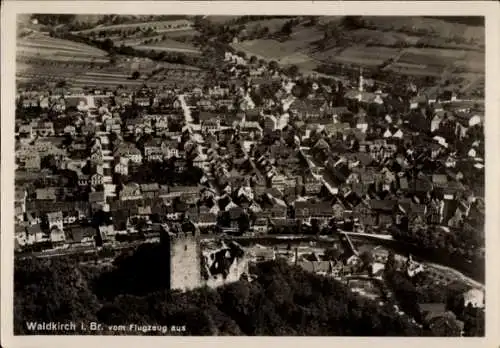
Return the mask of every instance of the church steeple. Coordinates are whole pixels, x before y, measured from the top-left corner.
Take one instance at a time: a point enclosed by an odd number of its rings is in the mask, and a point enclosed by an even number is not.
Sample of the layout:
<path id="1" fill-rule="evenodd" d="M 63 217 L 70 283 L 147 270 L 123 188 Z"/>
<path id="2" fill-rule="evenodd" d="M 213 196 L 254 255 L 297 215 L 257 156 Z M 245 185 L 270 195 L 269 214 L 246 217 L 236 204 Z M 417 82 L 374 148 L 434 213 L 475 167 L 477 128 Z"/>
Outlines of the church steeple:
<path id="1" fill-rule="evenodd" d="M 359 82 L 358 90 L 361 92 L 363 92 L 364 88 L 363 70 L 363 69 L 364 68 L 360 67 Z"/>

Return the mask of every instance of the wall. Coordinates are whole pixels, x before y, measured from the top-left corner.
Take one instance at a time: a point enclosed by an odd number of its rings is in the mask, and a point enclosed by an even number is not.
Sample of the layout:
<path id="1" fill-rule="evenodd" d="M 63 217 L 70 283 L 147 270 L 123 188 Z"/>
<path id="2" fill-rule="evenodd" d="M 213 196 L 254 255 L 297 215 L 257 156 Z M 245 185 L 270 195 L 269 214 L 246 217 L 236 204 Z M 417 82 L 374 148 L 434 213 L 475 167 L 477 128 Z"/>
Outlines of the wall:
<path id="1" fill-rule="evenodd" d="M 242 274 L 246 273 L 247 275 L 249 274 L 248 265 L 248 261 L 246 257 L 241 258 L 236 258 L 233 262 L 230 267 L 228 276 L 224 280 L 224 277 L 220 274 L 214 276 L 210 276 L 208 280 L 205 281 L 205 285 L 211 288 L 214 288 L 228 284 L 239 281 Z"/>

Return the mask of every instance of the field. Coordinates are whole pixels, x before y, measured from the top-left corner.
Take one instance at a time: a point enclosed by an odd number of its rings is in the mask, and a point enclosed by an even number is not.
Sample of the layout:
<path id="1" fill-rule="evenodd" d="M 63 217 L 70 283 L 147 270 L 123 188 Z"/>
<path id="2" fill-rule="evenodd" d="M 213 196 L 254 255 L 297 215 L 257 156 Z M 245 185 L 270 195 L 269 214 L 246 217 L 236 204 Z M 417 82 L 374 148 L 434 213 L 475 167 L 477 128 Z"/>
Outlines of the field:
<path id="1" fill-rule="evenodd" d="M 148 50 L 168 52 L 178 52 L 196 54 L 201 54 L 200 50 L 193 46 L 187 43 L 183 43 L 178 41 L 166 39 L 158 43 L 147 44 L 135 45 L 133 49 L 144 50 Z"/>
<path id="2" fill-rule="evenodd" d="M 219 16 L 213 15 L 209 16 L 204 17 L 209 20 L 211 22 L 217 24 L 223 24 L 232 20 L 239 17 L 240 16 L 222 15 Z"/>
<path id="3" fill-rule="evenodd" d="M 87 45 L 66 40 L 54 38 L 41 34 L 35 34 L 18 40 L 17 41 L 17 55 L 27 59 L 34 58 L 44 60 L 66 62 L 70 62 L 103 63 L 108 63 L 109 59 L 106 52 Z"/>
<path id="4" fill-rule="evenodd" d="M 425 31 L 433 33 L 442 38 L 446 38 L 451 39 L 457 37 L 463 38 L 468 41 L 471 40 L 478 43 L 484 43 L 485 32 L 484 31 L 484 27 L 467 25 L 435 18 L 421 17 L 414 16 L 410 17 L 387 17 L 381 16 L 379 17 L 366 17 L 367 20 L 378 28 L 383 30 L 406 31 L 423 32 Z"/>
<path id="5" fill-rule="evenodd" d="M 323 59 L 327 59 L 336 63 L 361 65 L 371 67 L 375 67 L 380 65 L 389 59 L 397 56 L 400 50 L 395 48 L 377 47 L 352 46 L 343 50 L 339 53 L 330 55 L 328 51 L 318 56 Z"/>
<path id="6" fill-rule="evenodd" d="M 92 65 L 81 61 L 76 62 L 72 61 L 64 62 L 57 60 L 44 60 L 36 58 L 30 58 L 27 62 L 20 58 L 17 62 L 16 80 L 20 85 L 33 83 L 37 84 L 52 83 L 56 83 L 62 80 L 66 81 L 67 85 L 73 87 L 103 87 L 115 88 L 119 85 L 134 87 L 143 85 L 145 82 L 152 87 L 174 83 L 181 85 L 203 77 L 192 76 L 199 74 L 199 69 L 194 67 L 184 65 L 154 62 L 147 59 L 119 59 L 117 63 L 112 66 L 108 64 L 96 64 Z M 144 79 L 140 78 L 136 80 L 129 79 L 133 71 L 138 71 L 147 78 Z M 156 71 L 162 69 L 151 78 L 152 71 Z"/>
<path id="7" fill-rule="evenodd" d="M 283 58 L 295 53 L 295 49 L 292 44 L 287 43 L 282 43 L 278 41 L 269 39 L 263 40 L 253 40 L 245 41 L 241 43 L 233 43 L 232 47 L 238 51 L 243 51 L 249 56 L 255 55 L 259 58 L 270 60 L 274 60 L 278 61 Z"/>
<path id="8" fill-rule="evenodd" d="M 272 33 L 280 30 L 283 26 L 289 19 L 287 18 L 272 18 L 270 19 L 265 19 L 253 21 L 245 24 L 245 27 L 248 32 L 261 28 L 267 27 L 268 28 L 270 33 Z"/>
<path id="9" fill-rule="evenodd" d="M 446 69 L 453 70 L 461 69 L 465 73 L 471 73 L 484 74 L 484 53 L 464 50 L 438 49 L 424 48 L 422 49 L 411 48 L 404 51 L 396 61 L 387 68 L 392 71 L 407 70 L 411 74 L 415 73 L 421 75 L 417 71 L 421 69 L 423 73 L 428 72 L 434 75 L 444 72 Z"/>
<path id="10" fill-rule="evenodd" d="M 134 29 L 139 28 L 150 28 L 158 32 L 165 32 L 179 30 L 184 30 L 188 27 L 176 28 L 170 28 L 164 27 L 172 25 L 175 26 L 180 23 L 184 23 L 187 27 L 192 26 L 192 22 L 185 20 L 166 20 L 164 21 L 152 21 L 135 23 L 119 24 L 103 26 L 99 26 L 89 29 L 78 31 L 74 34 L 80 34 L 87 35 L 91 33 L 113 31 L 121 31 Z"/>

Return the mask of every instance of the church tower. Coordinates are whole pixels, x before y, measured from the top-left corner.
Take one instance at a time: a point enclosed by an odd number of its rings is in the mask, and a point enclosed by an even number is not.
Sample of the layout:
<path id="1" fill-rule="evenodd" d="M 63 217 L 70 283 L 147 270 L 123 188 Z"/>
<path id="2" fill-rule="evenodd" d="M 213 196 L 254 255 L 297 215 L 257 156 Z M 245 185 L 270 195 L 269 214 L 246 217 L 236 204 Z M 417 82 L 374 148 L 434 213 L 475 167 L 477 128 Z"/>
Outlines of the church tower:
<path id="1" fill-rule="evenodd" d="M 363 69 L 361 66 L 359 73 L 359 84 L 358 88 L 359 92 L 363 92 L 364 90 L 364 82 L 363 73 Z"/>

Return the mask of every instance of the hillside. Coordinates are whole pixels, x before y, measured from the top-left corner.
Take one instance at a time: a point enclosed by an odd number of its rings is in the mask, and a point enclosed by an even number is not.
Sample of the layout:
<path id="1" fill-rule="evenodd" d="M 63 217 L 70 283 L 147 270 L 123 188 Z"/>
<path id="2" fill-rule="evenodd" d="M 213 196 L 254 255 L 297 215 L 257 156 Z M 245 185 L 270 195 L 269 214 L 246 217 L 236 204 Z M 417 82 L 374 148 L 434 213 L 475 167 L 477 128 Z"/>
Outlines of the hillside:
<path id="1" fill-rule="evenodd" d="M 467 20 L 462 18 L 406 17 L 297 17 L 285 19 L 257 20 L 238 24 L 235 37 L 231 45 L 235 50 L 269 61 L 274 60 L 283 65 L 296 65 L 304 71 L 309 72 L 317 70 L 319 66 L 329 65 L 363 67 L 384 72 L 415 77 L 429 76 L 438 80 L 451 82 L 465 87 L 475 85 L 484 78 L 485 64 L 484 48 L 485 44 L 485 33 L 480 18 L 472 17 Z"/>
<path id="2" fill-rule="evenodd" d="M 257 279 L 250 283 L 244 280 L 217 289 L 201 288 L 185 293 L 171 292 L 166 288 L 165 265 L 157 247 L 144 245 L 132 255 L 115 261 L 111 269 L 103 271 L 89 266 L 81 266 L 70 260 L 28 261 L 17 263 L 15 269 L 15 333 L 20 334 L 37 334 L 26 329 L 25 322 L 32 320 L 57 321 L 99 321 L 103 326 L 136 323 L 156 323 L 162 325 L 185 325 L 187 331 L 179 333 L 185 335 L 258 335 L 375 336 L 420 336 L 429 334 L 418 327 L 407 318 L 398 314 L 391 305 L 380 305 L 376 302 L 350 292 L 346 286 L 335 280 L 310 274 L 281 262 L 272 262 L 259 265 L 256 270 Z M 127 334 L 151 335 L 155 333 L 134 331 Z M 72 334 L 87 334 L 79 329 Z M 109 330 L 101 334 L 111 334 Z M 135 262 L 126 262 L 130 258 Z M 152 262 L 158 267 L 151 267 Z"/>

